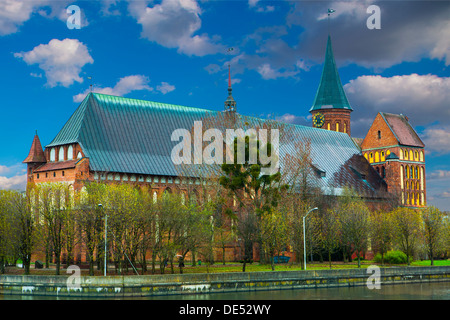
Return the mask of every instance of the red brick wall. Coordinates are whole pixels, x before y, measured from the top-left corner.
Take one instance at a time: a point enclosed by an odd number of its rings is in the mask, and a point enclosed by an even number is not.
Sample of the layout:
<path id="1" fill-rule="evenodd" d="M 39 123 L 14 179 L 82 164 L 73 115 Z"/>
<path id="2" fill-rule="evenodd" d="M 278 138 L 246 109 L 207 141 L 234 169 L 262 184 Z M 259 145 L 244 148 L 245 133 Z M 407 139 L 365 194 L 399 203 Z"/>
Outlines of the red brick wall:
<path id="1" fill-rule="evenodd" d="M 351 126 L 350 115 L 351 111 L 344 109 L 323 109 L 321 110 L 315 110 L 311 112 L 313 117 L 315 114 L 320 112 L 324 115 L 325 121 L 324 125 L 320 128 L 324 129 L 328 129 L 328 123 L 330 126 L 330 130 L 336 131 L 337 123 L 339 124 L 339 132 L 346 132 L 351 137 Z"/>

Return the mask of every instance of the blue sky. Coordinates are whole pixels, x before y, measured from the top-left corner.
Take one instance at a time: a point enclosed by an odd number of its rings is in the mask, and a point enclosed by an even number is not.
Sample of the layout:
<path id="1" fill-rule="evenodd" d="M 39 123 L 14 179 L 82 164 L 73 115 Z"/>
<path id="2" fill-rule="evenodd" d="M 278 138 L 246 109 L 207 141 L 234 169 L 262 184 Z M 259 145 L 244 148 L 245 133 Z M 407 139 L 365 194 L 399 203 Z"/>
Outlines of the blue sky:
<path id="1" fill-rule="evenodd" d="M 311 126 L 309 113 L 320 79 L 328 31 L 327 8 L 337 10 L 330 16 L 330 28 L 335 56 L 343 84 L 352 107 L 352 136 L 363 138 L 376 115 L 379 111 L 406 114 L 426 145 L 426 164 L 428 203 L 450 211 L 450 1 L 278 1 L 248 0 L 210 1 L 192 0 L 132 1 L 0 0 L 0 92 L 2 97 L 0 124 L 0 188 L 23 189 L 25 184 L 25 166 L 21 163 L 27 155 L 36 129 L 43 145 L 49 144 L 79 104 L 92 83 L 94 91 L 137 98 L 222 111 L 227 94 L 227 64 L 231 65 L 233 92 L 239 113 L 265 117 L 275 117 L 283 121 Z M 65 8 L 75 4 L 81 9 L 81 29 L 70 29 L 66 26 L 69 15 Z M 371 4 L 380 7 L 381 29 L 369 29 L 366 22 L 373 13 L 366 10 Z"/>

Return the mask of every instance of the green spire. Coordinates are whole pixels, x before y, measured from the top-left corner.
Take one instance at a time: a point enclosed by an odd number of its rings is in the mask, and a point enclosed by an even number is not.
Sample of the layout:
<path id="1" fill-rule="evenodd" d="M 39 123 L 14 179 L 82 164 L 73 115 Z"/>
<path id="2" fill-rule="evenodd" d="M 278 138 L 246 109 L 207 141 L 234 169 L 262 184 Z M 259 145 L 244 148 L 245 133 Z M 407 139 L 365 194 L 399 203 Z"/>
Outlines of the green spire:
<path id="1" fill-rule="evenodd" d="M 336 65 L 332 49 L 331 38 L 329 35 L 328 37 L 325 60 L 320 83 L 316 95 L 313 105 L 309 111 L 324 109 L 346 109 L 353 111 L 348 101 L 343 88 Z"/>

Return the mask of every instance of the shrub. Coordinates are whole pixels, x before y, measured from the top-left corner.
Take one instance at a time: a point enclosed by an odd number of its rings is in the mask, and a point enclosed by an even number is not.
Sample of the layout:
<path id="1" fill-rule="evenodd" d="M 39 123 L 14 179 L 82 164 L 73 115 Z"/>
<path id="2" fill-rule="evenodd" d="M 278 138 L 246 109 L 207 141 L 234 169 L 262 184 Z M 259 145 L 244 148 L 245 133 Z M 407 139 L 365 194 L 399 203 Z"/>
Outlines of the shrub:
<path id="1" fill-rule="evenodd" d="M 384 256 L 384 262 L 390 264 L 402 264 L 407 263 L 407 258 L 406 254 L 401 251 L 392 250 L 394 251 L 392 251 L 387 252 Z M 382 258 L 380 253 L 377 253 L 374 257 L 374 261 L 378 263 L 382 263 Z"/>
<path id="2" fill-rule="evenodd" d="M 385 257 L 385 261 L 390 264 L 402 264 L 407 263 L 407 258 L 406 254 L 400 251 L 390 251 L 386 253 Z"/>

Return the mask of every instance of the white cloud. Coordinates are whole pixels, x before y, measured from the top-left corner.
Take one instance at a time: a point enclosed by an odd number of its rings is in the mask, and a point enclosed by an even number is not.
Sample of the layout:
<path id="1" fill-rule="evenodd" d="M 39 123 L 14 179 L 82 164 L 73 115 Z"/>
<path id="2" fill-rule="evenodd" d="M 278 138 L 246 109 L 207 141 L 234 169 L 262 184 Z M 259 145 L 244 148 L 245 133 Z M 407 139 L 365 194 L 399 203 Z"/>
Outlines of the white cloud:
<path id="1" fill-rule="evenodd" d="M 387 112 L 407 115 L 414 126 L 421 126 L 428 125 L 438 120 L 441 125 L 450 125 L 450 110 L 448 107 L 448 101 L 450 101 L 450 77 L 439 77 L 435 75 L 424 75 L 413 74 L 407 75 L 389 77 L 375 76 L 361 76 L 356 79 L 352 80 L 343 87 L 354 110 L 355 119 L 364 118 L 373 118 L 377 112 Z M 436 134 L 440 132 L 435 131 Z"/>
<path id="2" fill-rule="evenodd" d="M 36 13 L 47 18 L 52 18 L 56 17 L 64 21 L 67 19 L 67 16 L 62 17 L 61 13 L 68 5 L 71 2 L 67 0 L 61 0 L 57 1 L 51 0 L 0 0 L 0 35 L 8 35 L 17 32 L 22 25 L 31 18 Z"/>
<path id="3" fill-rule="evenodd" d="M 435 170 L 428 175 L 428 179 L 426 180 L 435 180 L 446 179 L 450 179 L 450 171 L 448 170 Z"/>
<path id="4" fill-rule="evenodd" d="M 296 76 L 295 75 L 299 72 L 295 71 L 289 71 L 287 70 L 283 71 L 279 71 L 275 69 L 272 68 L 270 64 L 266 63 L 265 63 L 257 68 L 257 72 L 262 76 L 262 78 L 266 80 L 271 79 L 284 78 Z"/>
<path id="5" fill-rule="evenodd" d="M 148 85 L 149 81 L 148 77 L 141 75 L 132 75 L 121 78 L 114 87 L 94 87 L 93 92 L 101 93 L 106 94 L 118 96 L 122 96 L 131 92 L 141 90 L 153 91 L 153 88 Z M 74 102 L 81 102 L 85 97 L 89 93 L 90 89 L 88 89 L 82 93 L 78 94 L 73 97 Z"/>
<path id="6" fill-rule="evenodd" d="M 0 165 L 0 190 L 5 190 L 12 189 L 21 191 L 25 190 L 27 181 L 26 172 L 26 167 L 23 163 L 19 163 L 10 166 Z"/>
<path id="7" fill-rule="evenodd" d="M 81 69 L 88 63 L 93 63 L 93 59 L 90 55 L 87 48 L 83 43 L 76 39 L 65 39 L 63 40 L 53 39 L 47 44 L 41 44 L 28 52 L 15 53 L 14 57 L 21 58 L 29 65 L 38 64 L 40 69 L 44 70 L 47 80 L 47 85 L 53 87 L 60 85 L 67 87 L 76 82 L 82 83 L 84 81 L 80 76 Z"/>
<path id="8" fill-rule="evenodd" d="M 195 34 L 201 29 L 201 21 L 200 16 L 202 12 L 200 7 L 195 0 L 162 0 L 162 3 L 148 7 L 146 1 L 134 1 L 129 3 L 129 12 L 142 26 L 141 36 L 168 48 L 177 48 L 179 52 L 188 55 L 202 56 L 210 54 L 214 54 L 222 51 L 225 52 L 225 46 L 216 42 L 219 40 L 218 36 L 211 38 L 206 34 Z"/>
<path id="9" fill-rule="evenodd" d="M 438 59 L 444 61 L 446 65 L 450 65 L 450 7 L 447 1 L 393 1 L 356 0 L 352 1 L 344 1 L 296 2 L 285 20 L 288 27 L 301 26 L 305 31 L 300 35 L 301 53 L 302 57 L 318 61 L 322 61 L 328 25 L 327 20 L 327 8 L 333 8 L 337 11 L 330 16 L 330 25 L 336 59 L 341 62 L 353 63 L 377 70 L 395 65 L 405 61 L 416 62 L 424 58 Z M 378 5 L 381 10 L 381 30 L 368 30 L 365 23 L 370 16 L 366 11 L 368 7 L 373 4 Z"/>
<path id="10" fill-rule="evenodd" d="M 291 124 L 294 124 L 306 126 L 310 126 L 310 121 L 304 117 L 287 113 L 283 115 L 275 117 L 276 120 L 279 121 Z"/>
<path id="11" fill-rule="evenodd" d="M 17 190 L 24 191 L 26 188 L 27 178 L 27 174 L 22 174 L 24 175 L 19 175 L 8 178 L 9 177 L 0 176 L 0 190 Z"/>
<path id="12" fill-rule="evenodd" d="M 426 151 L 438 154 L 450 154 L 450 126 L 432 126 L 426 128 L 423 133 L 423 141 L 426 147 Z"/>
<path id="13" fill-rule="evenodd" d="M 159 84 L 155 89 L 163 94 L 165 94 L 170 92 L 174 90 L 175 90 L 175 86 L 170 84 L 166 82 L 162 82 L 160 86 Z"/>

